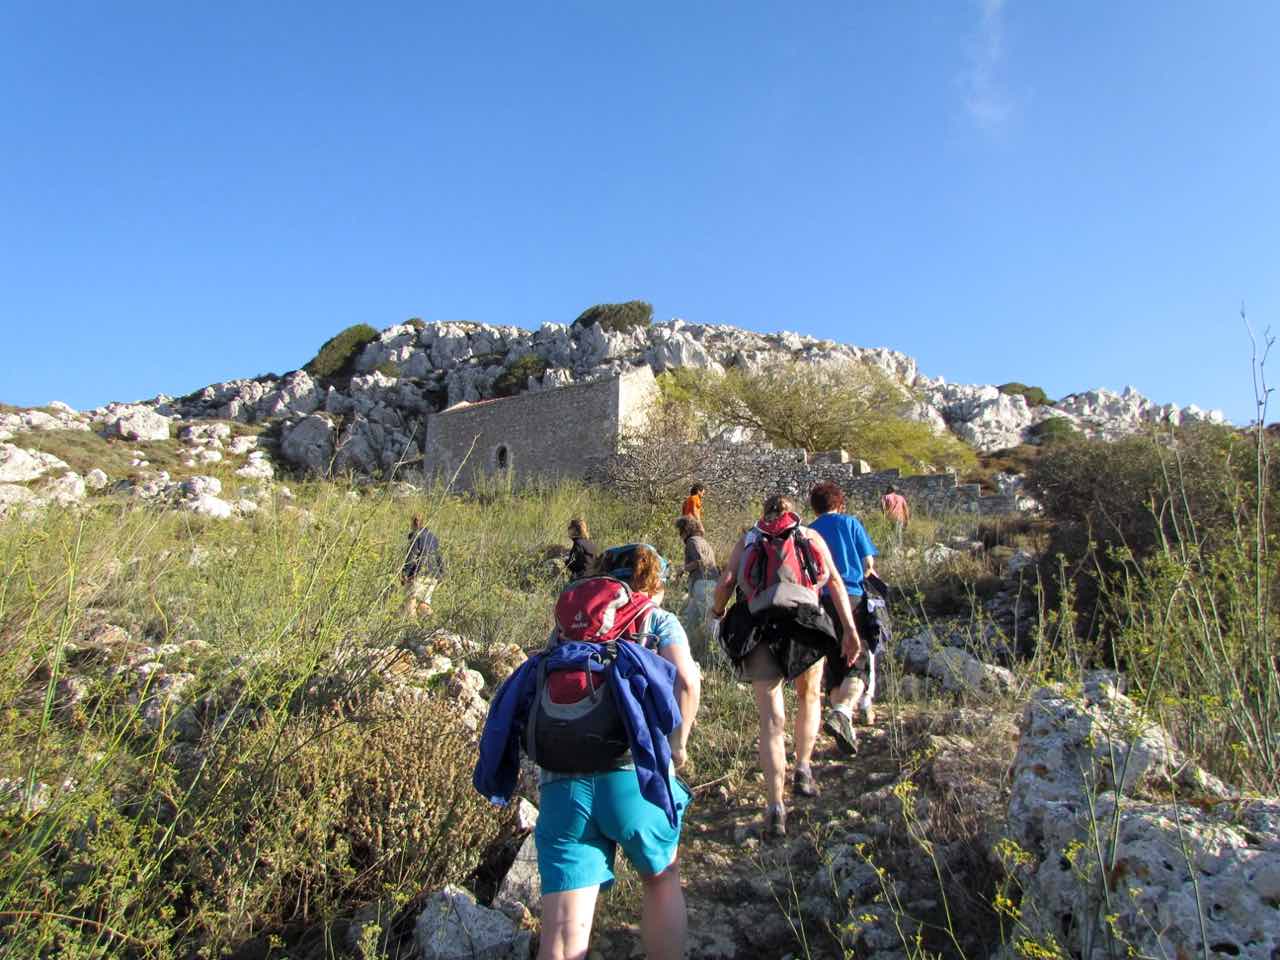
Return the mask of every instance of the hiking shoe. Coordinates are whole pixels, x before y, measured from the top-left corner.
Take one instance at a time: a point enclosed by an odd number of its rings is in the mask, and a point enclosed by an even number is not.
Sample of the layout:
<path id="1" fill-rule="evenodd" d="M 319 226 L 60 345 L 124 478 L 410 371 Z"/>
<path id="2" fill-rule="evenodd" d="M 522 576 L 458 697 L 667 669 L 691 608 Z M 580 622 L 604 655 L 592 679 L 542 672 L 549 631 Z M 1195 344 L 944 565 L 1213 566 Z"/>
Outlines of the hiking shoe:
<path id="1" fill-rule="evenodd" d="M 770 806 L 766 809 L 763 836 L 764 840 L 771 840 L 783 838 L 786 834 L 786 814 L 784 806 Z"/>
<path id="2" fill-rule="evenodd" d="M 834 739 L 839 749 L 845 754 L 851 756 L 857 754 L 857 737 L 850 717 L 839 710 L 831 709 L 826 712 L 822 729 Z"/>
<path id="3" fill-rule="evenodd" d="M 815 797 L 819 795 L 819 790 L 810 768 L 796 767 L 793 777 L 793 791 L 795 795 L 806 797 Z"/>

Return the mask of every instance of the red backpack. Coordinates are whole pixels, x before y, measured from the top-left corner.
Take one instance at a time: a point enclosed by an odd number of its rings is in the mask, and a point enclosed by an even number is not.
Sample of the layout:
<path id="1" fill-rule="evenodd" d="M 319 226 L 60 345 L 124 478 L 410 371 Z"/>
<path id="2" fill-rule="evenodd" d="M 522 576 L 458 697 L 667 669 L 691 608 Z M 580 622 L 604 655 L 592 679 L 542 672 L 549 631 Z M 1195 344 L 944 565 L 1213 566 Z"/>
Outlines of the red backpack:
<path id="1" fill-rule="evenodd" d="M 770 612 L 793 613 L 799 607 L 817 607 L 819 603 L 817 584 L 822 580 L 824 571 L 821 555 L 812 546 L 801 532 L 800 518 L 793 513 L 787 513 L 775 520 L 759 521 L 749 536 L 750 540 L 742 555 L 737 581 L 753 614 Z"/>
<path id="2" fill-rule="evenodd" d="M 572 641 L 590 643 L 601 648 L 593 658 L 605 664 L 604 670 L 593 671 L 587 666 L 548 671 L 543 664 L 539 669 L 535 698 L 529 714 L 524 741 L 526 752 L 535 763 L 548 770 L 564 773 L 593 773 L 616 768 L 626 757 L 629 745 L 625 727 L 605 680 L 616 654 L 617 642 L 645 642 L 650 614 L 656 607 L 647 595 L 632 591 L 625 582 L 605 575 L 575 581 L 563 590 L 555 605 L 556 633 L 551 645 Z"/>

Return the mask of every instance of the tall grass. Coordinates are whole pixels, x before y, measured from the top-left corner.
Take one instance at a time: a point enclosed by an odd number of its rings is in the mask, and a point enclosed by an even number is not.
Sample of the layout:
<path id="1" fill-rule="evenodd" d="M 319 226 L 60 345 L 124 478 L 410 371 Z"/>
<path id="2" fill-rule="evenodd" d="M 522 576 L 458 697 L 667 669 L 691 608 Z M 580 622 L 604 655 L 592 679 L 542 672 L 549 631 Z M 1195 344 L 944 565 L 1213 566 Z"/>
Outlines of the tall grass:
<path id="1" fill-rule="evenodd" d="M 320 483 L 297 488 L 296 503 L 232 524 L 111 503 L 83 513 L 51 513 L 38 524 L 0 524 L 0 695 L 6 705 L 0 743 L 0 956 L 213 956 L 257 937 L 287 941 L 305 926 L 332 922 L 374 899 L 409 897 L 431 883 L 463 879 L 503 820 L 469 788 L 474 736 L 436 688 L 404 686 L 404 648 L 429 639 L 442 625 L 465 636 L 467 664 L 498 680 L 487 652 L 510 643 L 533 648 L 546 638 L 558 575 L 545 558 L 545 547 L 563 541 L 567 518 L 585 514 L 605 542 L 666 537 L 626 505 L 570 485 L 487 499 L 462 500 L 436 493 L 405 500 Z M 411 513 L 421 513 L 444 544 L 447 574 L 427 623 L 405 621 L 398 578 Z"/>

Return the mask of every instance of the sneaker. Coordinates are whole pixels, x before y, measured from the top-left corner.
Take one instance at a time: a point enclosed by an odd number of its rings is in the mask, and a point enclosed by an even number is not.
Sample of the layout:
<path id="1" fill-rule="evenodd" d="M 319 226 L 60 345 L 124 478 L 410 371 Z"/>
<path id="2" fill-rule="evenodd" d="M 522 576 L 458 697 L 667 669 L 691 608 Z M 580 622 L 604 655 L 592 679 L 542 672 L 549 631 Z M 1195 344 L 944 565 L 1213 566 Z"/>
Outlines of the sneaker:
<path id="1" fill-rule="evenodd" d="M 850 717 L 843 712 L 833 709 L 829 709 L 824 717 L 823 730 L 834 738 L 839 749 L 844 753 L 851 756 L 857 754 L 857 737 Z"/>
<path id="2" fill-rule="evenodd" d="M 767 807 L 765 814 L 765 822 L 763 832 L 764 839 L 769 840 L 785 837 L 786 833 L 786 812 L 782 805 Z"/>
<path id="3" fill-rule="evenodd" d="M 819 795 L 819 790 L 810 768 L 796 767 L 793 777 L 793 791 L 795 795 L 806 797 L 815 797 Z"/>

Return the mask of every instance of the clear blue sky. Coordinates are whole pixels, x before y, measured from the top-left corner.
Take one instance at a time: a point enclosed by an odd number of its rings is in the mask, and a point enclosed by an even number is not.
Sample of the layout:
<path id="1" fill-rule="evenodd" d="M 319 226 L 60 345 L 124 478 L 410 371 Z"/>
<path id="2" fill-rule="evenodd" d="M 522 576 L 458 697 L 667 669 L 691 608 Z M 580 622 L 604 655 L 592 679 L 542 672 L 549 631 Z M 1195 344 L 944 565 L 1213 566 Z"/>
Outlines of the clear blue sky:
<path id="1" fill-rule="evenodd" d="M 648 298 L 659 317 L 801 332 L 909 352 L 929 374 L 961 382 L 1028 381 L 1053 393 L 1131 383 L 1155 399 L 1220 407 L 1240 423 L 1253 416 L 1247 340 L 1238 313 L 1242 300 L 1258 328 L 1280 322 L 1280 5 L 1270 0 L 1226 4 L 997 2 L 631 3 L 36 2 L 10 0 L 0 7 L 0 400 L 30 405 L 58 398 L 78 406 L 190 390 L 220 379 L 298 368 L 332 332 L 357 321 L 383 327 L 413 316 L 519 324 L 567 322 L 595 301 Z"/>

